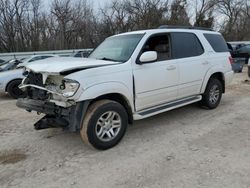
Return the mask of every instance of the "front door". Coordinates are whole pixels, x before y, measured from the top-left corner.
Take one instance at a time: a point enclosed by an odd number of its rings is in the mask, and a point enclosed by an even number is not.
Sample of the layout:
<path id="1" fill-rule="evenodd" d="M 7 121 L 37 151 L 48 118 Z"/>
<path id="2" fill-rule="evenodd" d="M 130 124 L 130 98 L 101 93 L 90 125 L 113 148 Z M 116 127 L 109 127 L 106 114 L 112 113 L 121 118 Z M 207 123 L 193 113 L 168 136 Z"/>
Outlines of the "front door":
<path id="1" fill-rule="evenodd" d="M 175 100 L 177 97 L 177 93 L 179 77 L 179 71 L 178 64 L 176 64 L 174 60 L 171 60 L 170 39 L 169 34 L 161 34 L 159 35 L 155 35 L 149 38 L 141 51 L 140 56 L 143 52 L 150 51 L 156 51 L 158 58 L 156 62 L 144 64 L 138 65 L 140 64 L 135 64 L 133 69 L 135 89 L 135 103 L 136 111 L 139 111 L 162 104 Z"/>

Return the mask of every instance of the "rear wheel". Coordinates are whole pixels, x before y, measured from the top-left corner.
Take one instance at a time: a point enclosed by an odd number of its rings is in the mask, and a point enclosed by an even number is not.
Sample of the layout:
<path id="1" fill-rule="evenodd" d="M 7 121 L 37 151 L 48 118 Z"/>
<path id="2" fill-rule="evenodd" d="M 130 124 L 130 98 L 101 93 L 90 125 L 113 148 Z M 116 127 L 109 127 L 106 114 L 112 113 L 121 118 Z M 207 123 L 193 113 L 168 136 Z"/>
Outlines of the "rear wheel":
<path id="1" fill-rule="evenodd" d="M 201 102 L 201 105 L 206 107 L 210 109 L 215 109 L 220 103 L 222 97 L 223 89 L 222 82 L 215 78 L 211 78 L 209 81 Z"/>
<path id="2" fill-rule="evenodd" d="M 111 148 L 118 144 L 125 134 L 128 123 L 128 117 L 126 111 L 122 105 L 114 101 L 108 100 L 102 100 L 98 101 L 91 105 L 87 111 L 80 133 L 83 141 L 91 145 L 97 149 L 104 150 Z"/>
<path id="3" fill-rule="evenodd" d="M 21 84 L 22 80 L 15 80 L 11 82 L 10 82 L 7 87 L 7 91 L 11 97 L 15 98 L 13 99 L 21 98 L 26 96 L 25 91 L 24 93 L 21 89 L 20 90 L 18 86 Z"/>

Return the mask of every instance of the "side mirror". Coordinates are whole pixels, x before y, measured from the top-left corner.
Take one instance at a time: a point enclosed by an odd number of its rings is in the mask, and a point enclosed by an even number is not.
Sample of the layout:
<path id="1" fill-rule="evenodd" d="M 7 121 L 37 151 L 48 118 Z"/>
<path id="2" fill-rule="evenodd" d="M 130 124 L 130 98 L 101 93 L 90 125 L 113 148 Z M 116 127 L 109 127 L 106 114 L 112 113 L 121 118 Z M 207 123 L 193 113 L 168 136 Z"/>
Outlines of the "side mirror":
<path id="1" fill-rule="evenodd" d="M 141 64 L 147 63 L 151 63 L 156 61 L 157 59 L 157 52 L 155 51 L 146 51 L 148 52 L 144 52 L 140 57 L 139 60 Z"/>

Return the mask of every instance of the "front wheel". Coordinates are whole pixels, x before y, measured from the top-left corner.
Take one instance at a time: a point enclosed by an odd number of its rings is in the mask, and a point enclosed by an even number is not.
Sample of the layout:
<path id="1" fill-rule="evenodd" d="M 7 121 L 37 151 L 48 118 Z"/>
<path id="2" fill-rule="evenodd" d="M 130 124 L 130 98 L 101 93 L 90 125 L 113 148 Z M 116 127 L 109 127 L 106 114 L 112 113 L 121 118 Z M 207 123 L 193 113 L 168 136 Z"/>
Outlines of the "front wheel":
<path id="1" fill-rule="evenodd" d="M 123 137 L 126 131 L 128 123 L 128 118 L 127 113 L 123 106 L 115 101 L 107 100 L 102 100 L 96 102 L 91 105 L 87 111 L 80 133 L 83 141 L 86 143 L 90 144 L 97 149 L 104 150 L 111 148 L 118 144 Z"/>
<path id="2" fill-rule="evenodd" d="M 222 97 L 223 89 L 222 82 L 215 78 L 211 78 L 208 83 L 207 87 L 204 94 L 203 95 L 201 103 L 201 105 L 206 107 L 210 109 L 214 109 L 217 108 L 220 103 Z"/>

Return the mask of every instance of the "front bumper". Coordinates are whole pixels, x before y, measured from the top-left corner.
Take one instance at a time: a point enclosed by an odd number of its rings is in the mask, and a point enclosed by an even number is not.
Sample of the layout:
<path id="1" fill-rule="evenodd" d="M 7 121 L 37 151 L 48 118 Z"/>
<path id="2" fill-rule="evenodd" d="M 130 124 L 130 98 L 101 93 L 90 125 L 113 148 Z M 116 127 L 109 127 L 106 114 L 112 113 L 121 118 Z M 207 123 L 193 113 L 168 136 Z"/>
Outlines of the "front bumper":
<path id="1" fill-rule="evenodd" d="M 35 111 L 39 113 L 45 114 L 45 116 L 34 125 L 36 129 L 43 129 L 48 128 L 61 127 L 70 131 L 74 132 L 80 130 L 84 116 L 86 112 L 89 102 L 87 101 L 81 102 L 68 108 L 65 108 L 58 106 L 54 103 L 48 102 L 46 101 L 29 99 L 25 98 L 26 99 L 18 99 L 16 105 L 20 108 L 24 109 L 30 112 Z"/>

